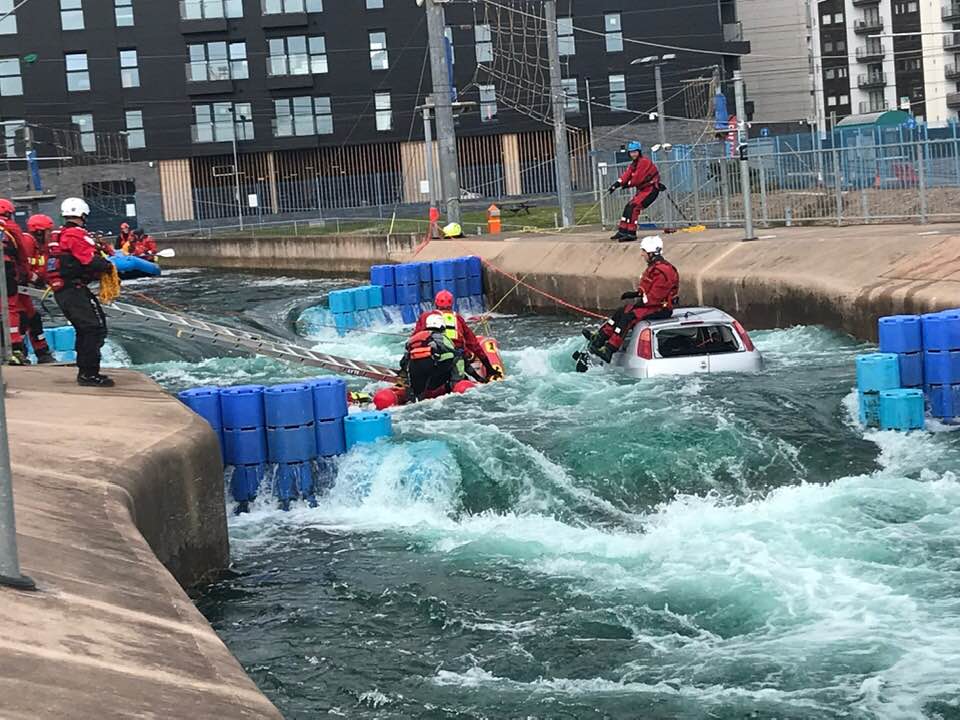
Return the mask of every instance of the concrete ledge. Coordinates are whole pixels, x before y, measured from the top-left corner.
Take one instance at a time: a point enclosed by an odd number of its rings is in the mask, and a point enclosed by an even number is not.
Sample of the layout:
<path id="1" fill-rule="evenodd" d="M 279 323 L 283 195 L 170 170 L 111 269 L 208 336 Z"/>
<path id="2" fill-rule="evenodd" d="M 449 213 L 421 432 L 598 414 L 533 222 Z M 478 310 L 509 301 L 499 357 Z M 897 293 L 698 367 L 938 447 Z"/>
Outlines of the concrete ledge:
<path id="1" fill-rule="evenodd" d="M 279 718 L 181 588 L 223 571 L 228 561 L 222 468 L 215 436 L 207 425 L 145 377 L 133 372 L 117 372 L 118 387 L 109 391 L 77 388 L 74 368 L 33 367 L 4 370 L 10 388 L 7 401 L 21 565 L 41 586 L 38 594 L 0 590 L 0 689 L 4 718 Z"/>

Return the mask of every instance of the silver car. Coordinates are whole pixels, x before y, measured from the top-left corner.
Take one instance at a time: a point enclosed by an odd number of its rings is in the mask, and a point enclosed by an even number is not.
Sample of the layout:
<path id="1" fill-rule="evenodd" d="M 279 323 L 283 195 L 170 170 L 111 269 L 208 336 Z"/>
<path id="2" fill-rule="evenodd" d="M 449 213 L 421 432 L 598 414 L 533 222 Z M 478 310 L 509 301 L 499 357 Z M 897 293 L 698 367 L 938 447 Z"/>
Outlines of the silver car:
<path id="1" fill-rule="evenodd" d="M 743 326 L 733 317 L 715 308 L 676 308 L 672 317 L 664 320 L 642 321 L 631 331 L 620 352 L 614 355 L 610 368 L 636 378 L 670 375 L 686 375 L 702 373 L 755 372 L 763 370 L 763 360 Z"/>

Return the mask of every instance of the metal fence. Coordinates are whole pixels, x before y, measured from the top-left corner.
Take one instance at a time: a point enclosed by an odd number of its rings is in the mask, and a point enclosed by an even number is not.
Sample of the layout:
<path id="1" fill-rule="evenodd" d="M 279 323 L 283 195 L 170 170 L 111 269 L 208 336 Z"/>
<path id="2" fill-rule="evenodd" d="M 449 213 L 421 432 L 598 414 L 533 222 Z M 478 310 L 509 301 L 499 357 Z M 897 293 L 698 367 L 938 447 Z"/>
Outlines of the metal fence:
<path id="1" fill-rule="evenodd" d="M 762 140 L 751 141 L 749 160 L 753 220 L 760 226 L 806 224 L 854 224 L 945 221 L 960 218 L 960 138 L 884 144 L 865 143 L 853 146 L 820 149 L 786 150 L 780 145 Z M 682 224 L 702 224 L 713 227 L 732 227 L 744 225 L 744 196 L 738 158 L 729 157 L 729 144 L 717 144 L 674 149 L 669 160 L 655 158 L 668 192 L 649 208 L 640 221 L 674 226 Z M 630 197 L 624 192 L 602 198 L 602 217 L 605 225 L 615 225 Z M 601 186 L 609 186 L 623 170 L 624 166 L 600 166 Z"/>

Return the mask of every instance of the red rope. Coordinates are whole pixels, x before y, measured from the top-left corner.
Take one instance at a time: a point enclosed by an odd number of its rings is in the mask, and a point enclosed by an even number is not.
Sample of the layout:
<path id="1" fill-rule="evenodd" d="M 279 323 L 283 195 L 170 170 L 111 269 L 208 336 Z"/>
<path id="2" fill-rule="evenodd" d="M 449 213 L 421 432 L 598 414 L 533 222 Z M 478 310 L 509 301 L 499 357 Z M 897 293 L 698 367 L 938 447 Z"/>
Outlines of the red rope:
<path id="1" fill-rule="evenodd" d="M 484 265 L 498 273 L 512 280 L 516 283 L 525 287 L 531 291 L 536 293 L 551 300 L 559 305 L 577 312 L 585 316 L 603 320 L 607 320 L 607 316 L 599 314 L 581 307 L 575 305 L 531 285 L 525 282 L 521 279 L 501 269 L 484 259 L 481 259 Z"/>

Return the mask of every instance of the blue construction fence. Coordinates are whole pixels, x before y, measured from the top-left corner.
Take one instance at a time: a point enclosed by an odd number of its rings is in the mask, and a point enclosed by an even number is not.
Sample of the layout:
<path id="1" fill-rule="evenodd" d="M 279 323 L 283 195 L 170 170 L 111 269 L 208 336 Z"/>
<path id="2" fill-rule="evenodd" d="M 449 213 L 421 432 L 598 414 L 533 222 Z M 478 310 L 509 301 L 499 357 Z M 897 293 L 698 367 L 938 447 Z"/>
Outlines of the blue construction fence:
<path id="1" fill-rule="evenodd" d="M 922 429 L 925 424 L 925 414 L 948 423 L 956 423 L 960 417 L 960 309 L 951 309 L 922 315 L 905 315 L 882 317 L 879 321 L 880 352 L 857 357 L 857 379 L 860 420 L 864 426 L 898 430 Z"/>
<path id="2" fill-rule="evenodd" d="M 276 497 L 282 509 L 288 510 L 292 501 L 300 499 L 316 507 L 317 496 L 334 484 L 337 468 L 336 459 L 356 446 L 392 436 L 392 423 L 389 414 L 382 412 L 360 412 L 349 414 L 347 381 L 334 377 L 322 377 L 301 382 L 270 386 L 254 385 L 194 388 L 180 393 L 178 398 L 208 422 L 218 435 L 232 499 L 238 512 L 246 512 L 257 497 L 266 494 Z"/>

